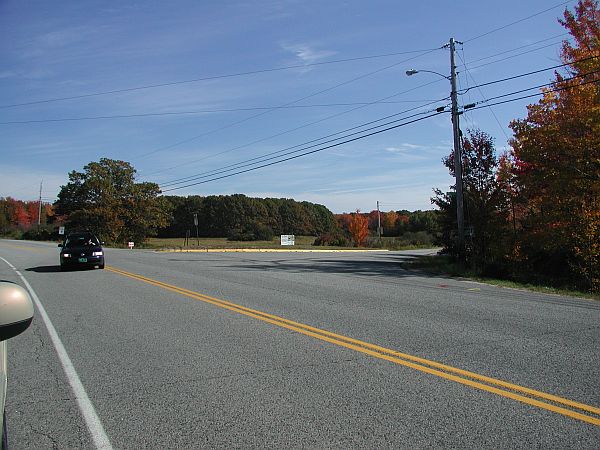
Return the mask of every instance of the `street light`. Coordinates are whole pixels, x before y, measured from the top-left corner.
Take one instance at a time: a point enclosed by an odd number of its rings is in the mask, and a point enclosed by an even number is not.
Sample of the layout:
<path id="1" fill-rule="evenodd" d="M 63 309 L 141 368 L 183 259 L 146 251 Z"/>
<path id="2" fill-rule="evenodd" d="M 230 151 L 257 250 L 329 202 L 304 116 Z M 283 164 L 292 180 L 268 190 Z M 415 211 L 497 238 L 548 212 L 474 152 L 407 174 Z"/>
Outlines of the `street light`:
<path id="1" fill-rule="evenodd" d="M 409 69 L 411 70 L 407 70 L 406 73 L 407 76 L 411 76 L 418 73 L 423 72 L 429 73 L 433 73 L 442 77 L 450 81 L 451 80 L 451 76 L 446 76 L 438 72 L 427 70 L 423 70 Z"/>
<path id="2" fill-rule="evenodd" d="M 446 76 L 438 72 L 427 70 L 421 70 L 411 69 L 406 71 L 406 76 L 411 76 L 420 72 L 432 73 L 451 81 L 451 97 L 452 107 L 451 114 L 453 126 L 454 158 L 454 162 L 456 185 L 457 215 L 458 254 L 459 259 L 463 260 L 465 255 L 464 248 L 464 223 L 463 200 L 462 171 L 462 160 L 460 148 L 460 137 L 459 118 L 456 83 L 456 68 L 454 59 L 455 55 L 455 41 L 452 37 L 447 45 L 443 47 L 449 46 L 450 50 L 451 76 Z"/>

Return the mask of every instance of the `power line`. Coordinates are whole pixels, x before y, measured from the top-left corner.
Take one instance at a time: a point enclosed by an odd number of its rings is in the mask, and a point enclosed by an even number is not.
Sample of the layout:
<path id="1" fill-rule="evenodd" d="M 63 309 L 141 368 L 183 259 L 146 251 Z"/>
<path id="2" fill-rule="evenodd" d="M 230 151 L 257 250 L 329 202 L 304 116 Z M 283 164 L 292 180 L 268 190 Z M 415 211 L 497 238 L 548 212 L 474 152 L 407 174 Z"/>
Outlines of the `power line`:
<path id="1" fill-rule="evenodd" d="M 373 104 L 417 103 L 425 100 L 389 101 L 379 100 L 375 102 L 352 102 L 323 104 L 275 106 L 221 109 L 217 109 L 156 113 L 147 113 L 116 115 L 66 118 L 44 119 L 36 119 L 21 121 L 14 121 L 0 122 L 0 125 L 19 124 L 25 124 L 72 121 L 97 120 L 128 118 L 137 118 L 163 116 L 190 115 L 197 114 L 262 110 L 293 109 L 347 106 L 368 106 Z M 471 89 L 523 77 L 566 66 L 592 59 L 598 58 L 598 55 L 576 61 L 553 66 L 522 74 L 470 87 L 459 94 L 463 94 L 467 92 Z M 462 66 L 467 70 L 467 65 L 461 56 Z M 478 68 L 483 66 L 475 66 Z"/>
<path id="2" fill-rule="evenodd" d="M 187 80 L 183 80 L 124 88 L 56 98 L 36 100 L 32 101 L 5 105 L 0 105 L 0 109 L 4 109 L 46 103 L 71 100 L 99 96 L 143 90 L 204 81 L 253 75 L 258 74 L 302 68 L 333 64 L 389 57 L 410 54 L 427 52 L 437 50 L 435 49 L 425 49 L 421 50 L 417 50 L 370 55 L 304 64 L 300 64 L 260 69 L 249 71 L 201 77 Z M 463 42 L 469 42 L 499 31 L 547 12 L 570 3 L 575 0 L 569 0 L 500 27 L 494 29 L 469 39 Z"/>
<path id="3" fill-rule="evenodd" d="M 524 45 L 483 57 L 475 60 L 469 61 L 468 64 L 472 64 L 499 56 L 532 46 L 545 42 L 559 38 L 567 37 L 570 34 L 566 32 L 528 44 Z M 550 47 L 560 43 L 560 41 L 556 42 L 553 42 L 547 45 L 533 49 L 514 55 L 483 65 L 476 67 L 482 67 L 486 65 L 492 64 L 510 59 Z"/>
<path id="4" fill-rule="evenodd" d="M 259 166 L 246 169 L 233 173 L 213 178 L 208 180 L 200 181 L 183 186 L 167 189 L 162 192 L 168 192 L 193 186 L 207 183 L 245 173 L 281 163 L 326 150 L 335 147 L 382 133 L 433 117 L 444 113 L 442 112 L 437 112 L 427 116 L 416 119 L 381 130 L 375 131 L 366 135 L 357 137 L 321 148 L 309 151 L 298 155 L 290 156 L 284 159 L 263 164 Z"/>
<path id="5" fill-rule="evenodd" d="M 410 110 L 398 113 L 332 134 L 327 136 L 263 155 L 216 169 L 191 176 L 185 177 L 161 184 L 161 188 L 185 183 L 195 180 L 210 177 L 218 174 L 232 171 L 240 168 L 258 164 L 267 161 L 303 151 L 342 139 L 346 139 L 352 136 L 370 131 L 418 116 L 428 114 L 435 111 L 442 112 L 446 107 L 441 107 L 404 117 L 342 136 L 326 141 L 325 139 L 357 129 L 396 116 L 409 112 Z M 288 151 L 299 147 L 303 147 L 298 150 Z M 308 144 L 314 144 L 307 147 Z M 315 144 L 312 143 L 319 142 Z"/>
<path id="6" fill-rule="evenodd" d="M 357 57 L 304 64 L 300 64 L 271 68 L 259 69 L 250 71 L 202 77 L 191 79 L 125 88 L 98 92 L 58 98 L 37 100 L 33 101 L 6 105 L 0 105 L 0 109 L 4 109 L 46 103 L 70 100 L 122 93 L 143 90 L 191 83 L 212 80 L 245 76 L 286 70 L 349 62 L 387 57 L 418 53 L 436 50 L 436 49 L 419 50 L 407 51 Z"/>
<path id="7" fill-rule="evenodd" d="M 492 107 L 490 105 L 489 109 L 493 116 L 501 131 L 505 136 L 507 143 L 510 139 L 504 128 L 501 124 L 499 120 Z M 474 83 L 478 83 L 477 82 L 472 75 L 464 61 L 459 52 L 458 55 L 462 62 L 465 69 L 467 73 L 467 81 L 470 76 Z M 480 87 L 482 85 L 472 86 L 467 88 L 463 93 L 469 92 L 469 90 L 475 87 L 477 88 L 480 94 L 484 100 L 487 100 Z M 464 54 L 464 49 L 463 52 Z"/>
<path id="8" fill-rule="evenodd" d="M 395 63 L 353 78 L 308 95 L 298 99 L 248 117 L 244 119 L 230 123 L 226 125 L 209 131 L 175 143 L 171 145 L 159 148 L 138 156 L 139 157 L 148 156 L 155 153 L 173 148 L 183 144 L 188 143 L 200 138 L 232 127 L 256 118 L 260 117 L 273 111 L 280 107 L 282 107 L 293 105 L 302 101 L 333 90 L 384 71 L 405 63 L 433 52 L 440 49 L 432 49 L 419 54 L 418 55 Z"/>
<path id="9" fill-rule="evenodd" d="M 540 15 L 557 8 L 572 2 L 576 0 L 569 0 L 564 2 L 563 2 L 546 9 L 530 15 L 521 19 L 515 21 L 508 24 L 494 29 L 474 37 L 468 39 L 464 41 L 465 43 L 473 41 L 489 35 L 498 31 L 500 31 L 516 24 L 523 22 L 532 18 Z"/>
<path id="10" fill-rule="evenodd" d="M 463 94 L 474 88 L 478 88 L 490 85 L 512 80 L 523 77 L 532 75 L 546 71 L 555 69 L 563 67 L 590 60 L 599 58 L 600 56 L 592 56 L 586 58 L 549 67 L 533 71 L 492 81 L 470 87 L 459 94 Z"/>
<path id="11" fill-rule="evenodd" d="M 150 175 L 163 172 L 169 170 L 187 165 L 191 163 L 198 162 L 213 157 L 217 156 L 255 144 L 262 141 L 299 129 L 308 125 L 304 125 L 282 133 L 277 134 L 273 136 L 256 140 L 250 143 L 239 146 L 220 152 L 216 153 L 200 159 L 190 162 L 183 163 L 179 165 L 166 169 L 156 171 L 148 175 Z M 578 62 L 584 61 L 596 57 L 592 57 L 588 58 L 585 58 L 571 63 L 567 63 L 553 66 L 538 70 L 516 75 L 502 79 L 498 80 L 491 81 L 483 84 L 469 87 L 468 89 L 461 92 L 462 95 L 467 92 L 473 88 L 480 88 L 480 87 L 514 79 L 531 75 L 545 71 L 554 69 Z M 492 112 L 498 124 L 501 128 L 506 136 L 506 134 L 503 129 L 497 117 L 493 111 Z M 409 91 L 404 91 L 401 93 L 395 94 L 391 96 L 385 97 L 384 100 L 388 99 L 401 94 Z M 375 122 L 387 119 L 395 115 L 391 115 L 386 117 L 382 119 L 379 119 Z M 316 121 L 319 122 L 329 119 L 331 117 Z M 428 84 L 411 89 L 414 90 L 420 88 Z M 344 112 L 333 116 L 338 116 L 349 112 Z M 402 114 L 406 112 L 411 111 L 411 109 L 397 114 Z M 546 85 L 538 86 L 530 89 L 538 88 Z M 352 111 L 360 108 L 355 108 L 349 111 Z M 172 182 L 180 181 L 177 179 Z M 485 100 L 485 96 L 481 95 Z M 378 101 L 372 102 L 374 103 L 380 102 Z M 429 105 L 422 105 L 422 107 Z M 184 177 L 187 178 L 193 178 L 191 177 Z M 437 100 L 442 101 L 443 99 Z M 329 135 L 325 138 L 330 137 Z M 430 103 L 435 103 L 434 101 Z M 298 147 L 294 146 L 293 148 Z"/>
<path id="12" fill-rule="evenodd" d="M 228 174 L 201 181 L 167 189 L 161 192 L 168 192 L 198 185 L 226 178 L 256 170 L 319 152 L 351 142 L 366 138 L 378 134 L 430 118 L 445 113 L 443 112 L 436 112 L 423 117 L 419 118 L 360 136 L 356 137 L 324 147 L 320 148 L 282 159 Z M 491 106 L 512 102 L 541 95 L 544 93 L 537 93 L 529 95 L 497 102 L 490 105 Z M 545 91 L 547 92 L 557 92 L 592 83 L 598 83 L 596 79 L 573 86 L 568 86 Z M 523 91 L 515 91 L 515 92 L 492 98 L 490 100 L 498 99 L 512 95 Z M 471 109 L 479 109 L 488 106 L 476 106 Z M 596 71 L 589 74 L 600 72 Z M 563 81 L 568 81 L 568 78 Z"/>
<path id="13" fill-rule="evenodd" d="M 318 120 L 307 123 L 279 133 L 244 144 L 194 160 L 183 163 L 169 168 L 155 171 L 145 176 L 147 176 L 175 169 L 184 166 L 188 166 L 192 164 L 237 150 L 277 137 L 329 120 L 333 118 L 338 117 L 380 102 L 407 93 L 425 86 L 439 82 L 439 79 L 420 86 L 396 93 L 378 100 L 373 101 L 366 105 L 353 108 L 343 112 L 334 114 Z M 436 100 L 424 105 L 399 113 L 400 114 L 414 110 L 446 99 Z M 366 125 L 386 119 L 395 115 L 393 115 L 369 122 Z M 330 137 L 329 135 L 324 138 Z"/>
<path id="14" fill-rule="evenodd" d="M 568 86 L 546 90 L 546 91 L 529 95 L 494 103 L 490 104 L 491 105 L 475 106 L 468 109 L 470 110 L 474 110 L 483 108 L 489 106 L 493 106 L 507 103 L 515 101 L 534 97 L 548 93 L 559 92 L 594 83 L 596 84 L 600 83 L 600 80 L 591 80 L 576 85 Z M 556 83 L 552 82 L 551 83 L 517 91 L 490 98 L 484 101 L 475 102 L 475 105 L 479 105 L 494 100 L 525 92 L 534 89 L 553 85 Z M 584 77 L 590 75 L 600 72 L 599 70 L 565 79 L 561 81 L 570 81 L 576 78 Z"/>
<path id="15" fill-rule="evenodd" d="M 145 113 L 123 114 L 99 116 L 65 118 L 45 119 L 36 119 L 17 121 L 0 122 L 0 125 L 25 124 L 77 121 L 119 119 L 172 116 L 230 112 L 238 112 L 258 110 L 279 109 L 310 108 L 364 105 L 369 105 L 373 102 L 354 102 L 350 103 L 337 103 L 306 105 L 274 106 L 260 107 L 260 106 L 236 108 L 209 109 L 190 111 L 181 111 L 157 113 Z M 557 35 L 481 58 L 468 62 L 471 64 L 535 45 L 555 39 L 564 37 L 569 35 L 569 33 L 562 33 Z M 555 45 L 560 42 L 552 42 L 550 44 L 503 58 L 498 60 L 471 67 L 472 70 L 505 61 L 520 56 L 544 49 Z M 411 53 L 409 52 L 398 52 L 381 55 L 351 58 L 342 60 L 319 63 L 313 63 L 317 65 L 327 64 L 335 62 L 341 62 L 379 57 L 396 55 L 402 53 Z M 392 102 L 378 101 L 383 104 L 387 103 L 420 102 L 427 100 L 415 100 L 413 101 L 404 101 Z M 459 67 L 466 67 L 466 64 L 461 57 L 463 64 Z"/>
<path id="16" fill-rule="evenodd" d="M 99 120 L 133 118 L 157 117 L 168 116 L 188 115 L 229 112 L 253 111 L 258 110 L 316 108 L 364 105 L 370 105 L 374 102 L 349 102 L 345 103 L 334 103 L 324 104 L 302 105 L 279 106 L 253 107 L 222 109 L 216 109 L 189 111 L 166 112 L 160 113 L 145 113 L 97 116 L 45 119 L 33 119 L 29 120 L 0 122 L 0 125 L 25 124 L 76 121 Z M 382 101 L 376 102 L 382 104 L 419 103 L 428 100 L 406 100 L 404 101 Z"/>

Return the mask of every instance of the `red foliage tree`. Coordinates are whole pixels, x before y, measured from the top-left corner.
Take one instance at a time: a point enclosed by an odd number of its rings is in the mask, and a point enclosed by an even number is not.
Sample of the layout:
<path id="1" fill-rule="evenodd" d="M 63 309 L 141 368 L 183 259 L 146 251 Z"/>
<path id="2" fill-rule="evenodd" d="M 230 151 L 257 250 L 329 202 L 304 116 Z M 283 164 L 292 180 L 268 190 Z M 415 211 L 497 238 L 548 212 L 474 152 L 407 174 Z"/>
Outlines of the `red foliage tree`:
<path id="1" fill-rule="evenodd" d="M 28 212 L 25 204 L 21 201 L 15 200 L 14 203 L 14 210 L 12 220 L 13 224 L 19 227 L 24 228 L 28 228 L 31 224 L 31 218 Z"/>

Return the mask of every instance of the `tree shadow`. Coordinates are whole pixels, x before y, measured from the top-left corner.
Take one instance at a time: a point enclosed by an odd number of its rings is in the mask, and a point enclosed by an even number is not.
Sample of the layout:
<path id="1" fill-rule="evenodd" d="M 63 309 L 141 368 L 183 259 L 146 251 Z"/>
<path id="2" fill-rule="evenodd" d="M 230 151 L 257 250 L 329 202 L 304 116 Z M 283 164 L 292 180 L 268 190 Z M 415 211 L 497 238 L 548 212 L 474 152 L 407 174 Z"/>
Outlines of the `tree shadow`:
<path id="1" fill-rule="evenodd" d="M 382 258 L 354 258 L 350 259 L 333 257 L 324 258 L 319 257 L 295 259 L 277 258 L 264 260 L 245 257 L 237 259 L 214 261 L 221 264 L 212 264 L 212 269 L 219 268 L 228 271 L 249 271 L 264 272 L 275 271 L 297 273 L 321 273 L 345 275 L 388 277 L 394 278 L 415 276 L 414 272 L 403 269 L 403 263 L 420 255 L 416 254 L 388 255 Z M 199 258 L 190 259 L 180 258 L 170 258 L 169 261 L 186 262 L 207 262 Z M 433 275 L 424 273 L 418 275 L 428 277 Z"/>

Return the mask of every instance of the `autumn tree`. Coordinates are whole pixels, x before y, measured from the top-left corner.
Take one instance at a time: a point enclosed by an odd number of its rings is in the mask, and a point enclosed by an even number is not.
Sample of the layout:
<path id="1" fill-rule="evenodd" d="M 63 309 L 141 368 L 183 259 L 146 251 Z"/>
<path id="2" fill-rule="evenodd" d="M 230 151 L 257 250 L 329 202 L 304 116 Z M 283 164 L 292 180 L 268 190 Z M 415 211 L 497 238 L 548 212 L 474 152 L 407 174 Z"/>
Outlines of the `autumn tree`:
<path id="1" fill-rule="evenodd" d="M 29 215 L 27 206 L 24 202 L 20 201 L 15 201 L 14 205 L 12 221 L 17 227 L 24 229 L 28 228 L 32 222 L 32 217 Z"/>
<path id="2" fill-rule="evenodd" d="M 392 235 L 396 235 L 398 231 L 397 223 L 399 219 L 399 214 L 393 211 L 390 211 L 383 214 L 382 221 L 382 225 L 384 234 L 388 236 Z M 408 222 L 408 217 L 406 217 L 406 218 Z"/>
<path id="3" fill-rule="evenodd" d="M 521 202 L 526 211 L 522 219 L 523 231 L 519 245 L 525 261 L 529 262 L 529 267 L 542 270 L 552 277 L 569 275 L 569 271 L 593 290 L 600 289 L 600 54 L 600 14 L 597 0 L 579 0 L 574 12 L 565 11 L 563 20 L 558 21 L 571 33 L 572 41 L 564 41 L 560 58 L 568 65 L 565 73 L 555 73 L 552 87 L 543 90 L 543 97 L 538 103 L 528 106 L 528 116 L 524 119 L 511 122 L 514 138 L 511 143 L 514 154 L 514 176 Z"/>
<path id="4" fill-rule="evenodd" d="M 88 229 L 96 233 L 104 239 L 113 242 L 125 242 L 130 239 L 142 241 L 159 227 L 167 225 L 168 207 L 163 200 L 157 197 L 160 192 L 158 185 L 149 182 L 135 183 L 135 169 L 127 162 L 104 158 L 97 162 L 92 162 L 85 166 L 83 172 L 72 171 L 69 175 L 69 183 L 61 187 L 55 206 L 57 215 L 65 215 L 68 229 Z"/>
<path id="5" fill-rule="evenodd" d="M 358 209 L 355 214 L 352 214 L 348 229 L 356 245 L 360 247 L 364 245 L 369 234 L 369 219 L 365 215 L 361 214 Z"/>

